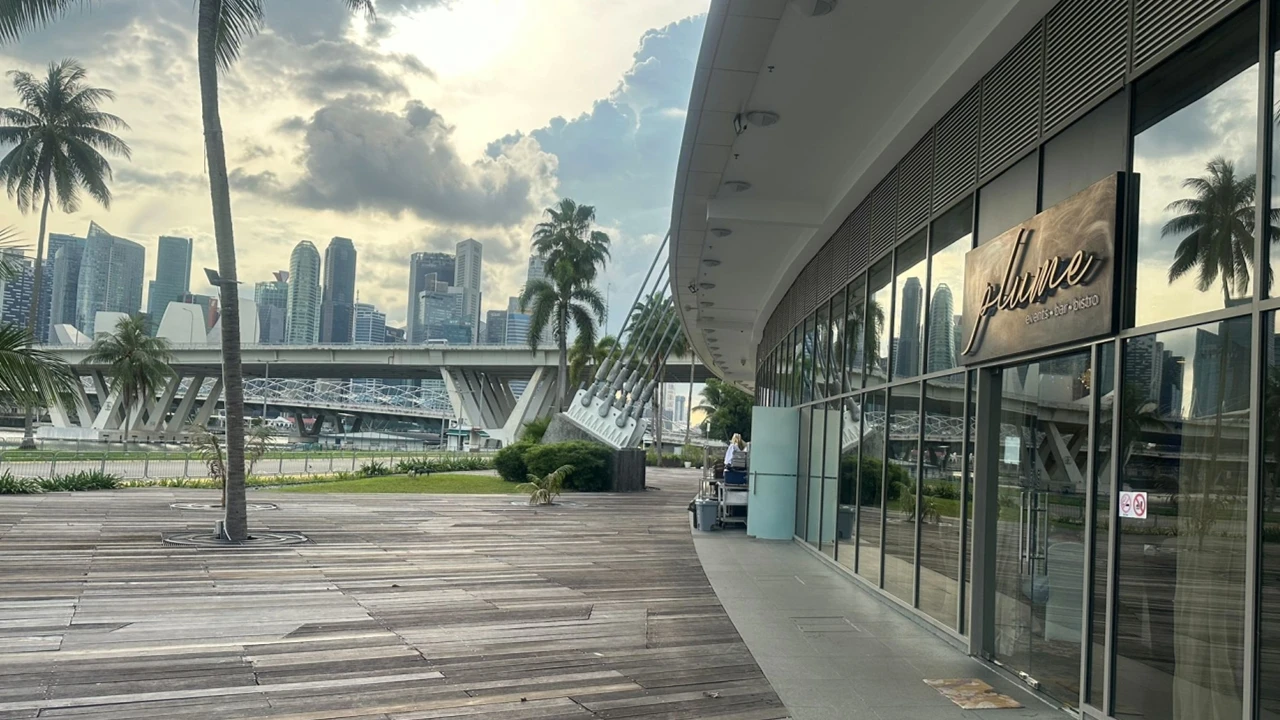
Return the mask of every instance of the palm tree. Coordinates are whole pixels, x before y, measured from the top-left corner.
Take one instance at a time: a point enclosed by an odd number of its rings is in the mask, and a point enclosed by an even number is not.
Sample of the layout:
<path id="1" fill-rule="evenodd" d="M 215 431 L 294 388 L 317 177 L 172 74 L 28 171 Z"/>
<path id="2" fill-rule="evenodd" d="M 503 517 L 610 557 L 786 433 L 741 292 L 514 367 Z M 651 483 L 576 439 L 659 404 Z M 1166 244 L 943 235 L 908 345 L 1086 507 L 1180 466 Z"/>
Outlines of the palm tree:
<path id="1" fill-rule="evenodd" d="M 224 527 L 225 539 L 243 542 L 248 536 L 245 491 L 244 407 L 236 260 L 228 175 L 218 95 L 218 71 L 228 69 L 237 57 L 242 43 L 260 29 L 263 19 L 263 0 L 197 0 L 197 55 L 207 167 L 209 175 L 219 276 L 222 329 L 221 339 L 224 397 L 227 419 L 227 498 Z M 5 0 L 0 6 L 0 42 L 13 42 L 28 30 L 46 25 L 62 16 L 73 6 L 88 7 L 91 0 Z M 374 14 L 373 0 L 342 0 L 349 9 Z"/>
<path id="2" fill-rule="evenodd" d="M 569 351 L 568 358 L 568 373 L 570 385 L 576 387 L 592 378 L 596 368 L 605 361 L 609 354 L 617 348 L 617 339 L 610 335 L 605 336 L 596 341 L 593 346 L 588 347 L 585 343 L 585 338 L 580 333 Z"/>
<path id="3" fill-rule="evenodd" d="M 538 224 L 533 234 L 533 249 L 546 260 L 547 279 L 535 280 L 526 285 L 519 298 L 520 311 L 530 313 L 529 344 L 535 351 L 543 334 L 549 326 L 559 351 L 558 377 L 561 410 L 569 396 L 568 353 L 570 325 L 576 326 L 579 341 L 586 347 L 595 346 L 596 320 L 603 321 L 606 310 L 604 300 L 592 283 L 609 258 L 610 240 L 605 233 L 591 229 L 596 217 L 593 206 L 579 205 L 567 197 L 544 212 L 548 220 Z"/>
<path id="4" fill-rule="evenodd" d="M 708 378 L 702 393 L 703 402 L 694 408 L 709 414 L 708 438 L 728 441 L 734 433 L 741 433 L 745 440 L 750 440 L 751 416 L 754 400 L 751 395 L 717 378 Z"/>
<path id="5" fill-rule="evenodd" d="M 1197 290 L 1207 292 L 1215 282 L 1220 282 L 1225 301 L 1248 294 L 1250 277 L 1254 262 L 1254 247 L 1256 175 L 1238 177 L 1233 162 L 1218 156 L 1207 163 L 1205 176 L 1184 179 L 1182 187 L 1193 192 L 1194 196 L 1173 201 L 1166 210 L 1181 213 L 1166 222 L 1161 231 L 1161 237 L 1184 236 L 1177 247 L 1168 275 L 1171 283 L 1195 270 Z M 1275 226 L 1280 219 L 1280 209 L 1271 209 L 1270 214 L 1270 238 L 1280 240 L 1280 228 Z"/>
<path id="6" fill-rule="evenodd" d="M 129 435 L 148 401 L 152 400 L 174 373 L 170 366 L 174 359 L 167 339 L 148 336 L 146 319 L 141 314 L 120 319 L 112 333 L 102 335 L 94 341 L 86 357 L 87 364 L 107 365 L 111 395 L 118 397 L 125 420 L 124 441 L 127 447 Z M 165 412 L 166 408 L 160 408 L 159 412 Z"/>
<path id="7" fill-rule="evenodd" d="M 55 197 L 62 213 L 77 212 L 82 189 L 105 208 L 110 207 L 111 193 L 107 183 L 112 177 L 112 169 L 102 152 L 129 157 L 131 149 L 111 131 L 129 127 L 120 118 L 97 109 L 102 101 L 114 99 L 112 91 L 85 85 L 86 70 L 72 59 L 49 64 L 45 78 L 39 79 L 27 72 L 13 71 L 7 73 L 23 106 L 0 109 L 0 146 L 13 146 L 0 161 L 0 179 L 23 214 L 39 206 L 41 214 L 34 266 L 33 290 L 26 327 L 33 339 L 38 336 L 36 325 L 42 288 L 44 251 L 48 214 Z M 34 448 L 34 413 L 29 406 L 25 413 L 23 448 Z"/>

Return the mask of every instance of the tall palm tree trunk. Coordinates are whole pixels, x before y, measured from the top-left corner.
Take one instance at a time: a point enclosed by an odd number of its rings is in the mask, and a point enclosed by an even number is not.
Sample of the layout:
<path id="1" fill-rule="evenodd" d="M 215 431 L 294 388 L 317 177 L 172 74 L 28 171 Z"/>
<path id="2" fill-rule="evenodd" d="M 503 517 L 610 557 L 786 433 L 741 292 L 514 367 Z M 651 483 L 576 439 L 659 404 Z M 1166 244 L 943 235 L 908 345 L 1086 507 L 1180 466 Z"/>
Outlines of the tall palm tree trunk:
<path id="1" fill-rule="evenodd" d="M 33 343 L 37 338 L 36 326 L 42 290 L 43 258 L 48 214 L 51 202 L 49 176 L 46 170 L 42 185 L 44 196 L 40 221 L 36 255 L 34 263 L 33 291 L 28 313 L 27 330 Z M 19 449 L 35 449 L 34 432 L 35 408 L 28 404 L 24 414 L 24 434 Z"/>
<path id="2" fill-rule="evenodd" d="M 559 352 L 557 381 L 558 385 L 559 400 L 557 411 L 562 413 L 567 407 L 568 382 L 567 361 L 567 337 L 568 327 L 567 316 L 564 316 L 562 310 L 562 316 L 558 318 L 559 330 L 557 342 Z"/>
<path id="3" fill-rule="evenodd" d="M 198 19 L 198 62 L 203 122 L 219 272 L 221 278 L 220 295 L 223 385 L 226 413 L 226 459 L 224 532 L 227 540 L 243 541 L 248 535 L 245 499 L 244 416 L 237 273 L 228 176 L 218 98 L 218 72 L 215 49 L 222 0 L 200 0 Z"/>

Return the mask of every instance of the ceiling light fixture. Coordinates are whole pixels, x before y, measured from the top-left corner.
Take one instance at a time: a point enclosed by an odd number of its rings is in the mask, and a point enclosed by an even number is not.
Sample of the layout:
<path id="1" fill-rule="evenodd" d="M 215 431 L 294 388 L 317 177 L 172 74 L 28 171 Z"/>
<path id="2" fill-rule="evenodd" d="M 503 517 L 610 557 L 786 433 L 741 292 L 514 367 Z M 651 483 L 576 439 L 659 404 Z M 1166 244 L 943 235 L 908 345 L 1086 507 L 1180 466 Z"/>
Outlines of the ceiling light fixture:
<path id="1" fill-rule="evenodd" d="M 740 193 L 750 189 L 753 186 L 749 182 L 738 180 L 733 180 L 723 183 L 723 187 L 732 191 Z"/>
<path id="2" fill-rule="evenodd" d="M 706 258 L 702 261 L 705 266 L 713 268 L 718 266 L 722 263 L 717 259 Z"/>
<path id="3" fill-rule="evenodd" d="M 700 302 L 701 307 L 706 308 L 712 307 L 714 306 L 714 302 L 710 301 L 704 301 Z"/>
<path id="4" fill-rule="evenodd" d="M 780 117 L 776 112 L 756 110 L 758 111 L 748 111 L 745 116 L 748 123 L 758 127 L 769 127 L 778 123 Z"/>
<path id="5" fill-rule="evenodd" d="M 723 238 L 728 236 L 733 233 L 732 229 L 721 227 L 710 228 L 709 232 L 713 235 L 718 238 Z"/>
<path id="6" fill-rule="evenodd" d="M 707 282 L 703 282 L 699 284 L 699 288 L 703 290 L 712 290 L 717 286 L 713 283 Z"/>
<path id="7" fill-rule="evenodd" d="M 838 0 L 794 0 L 794 3 L 801 12 L 812 17 L 819 17 L 828 14 L 834 10 L 837 4 Z"/>

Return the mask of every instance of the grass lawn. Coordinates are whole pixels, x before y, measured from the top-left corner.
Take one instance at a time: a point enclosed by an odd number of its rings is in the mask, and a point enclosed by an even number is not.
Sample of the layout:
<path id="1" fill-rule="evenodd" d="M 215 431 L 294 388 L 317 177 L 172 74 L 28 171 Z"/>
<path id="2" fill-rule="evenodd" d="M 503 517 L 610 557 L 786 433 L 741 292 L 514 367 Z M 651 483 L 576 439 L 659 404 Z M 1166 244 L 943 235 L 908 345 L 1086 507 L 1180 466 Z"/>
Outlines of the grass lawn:
<path id="1" fill-rule="evenodd" d="M 515 494 L 515 484 L 507 482 L 497 476 L 450 474 L 435 474 L 427 476 L 411 477 L 405 475 L 396 475 L 329 482 L 318 482 L 280 488 L 283 492 L 328 493 L 416 493 L 439 494 Z"/>

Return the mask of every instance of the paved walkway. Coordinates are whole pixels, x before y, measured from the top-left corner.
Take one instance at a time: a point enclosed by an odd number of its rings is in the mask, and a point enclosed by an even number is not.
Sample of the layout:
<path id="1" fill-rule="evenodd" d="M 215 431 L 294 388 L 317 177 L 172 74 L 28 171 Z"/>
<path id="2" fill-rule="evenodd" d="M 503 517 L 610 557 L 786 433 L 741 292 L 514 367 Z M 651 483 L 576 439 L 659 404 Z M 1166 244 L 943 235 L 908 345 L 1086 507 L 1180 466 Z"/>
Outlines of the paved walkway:
<path id="1" fill-rule="evenodd" d="M 969 657 L 794 543 L 757 541 L 737 530 L 696 536 L 697 553 L 721 603 L 774 688 L 796 720 L 1023 720 L 1027 718 L 1062 720 L 1071 716 L 1047 705 L 1004 676 Z M 1023 703 L 1024 709 L 963 711 L 922 681 L 926 678 L 979 678 Z"/>
<path id="2" fill-rule="evenodd" d="M 215 502 L 215 492 L 154 489 L 0 497 L 0 720 L 39 718 L 189 720 L 268 717 L 278 720 L 575 719 L 600 718 L 777 720 L 788 715 L 714 595 L 695 554 L 685 507 L 697 487 L 694 473 L 654 471 L 649 492 L 626 495 L 572 495 L 563 506 L 534 510 L 512 496 L 324 495 L 254 492 L 250 500 L 279 503 L 279 509 L 252 512 L 251 528 L 303 531 L 311 544 L 267 550 L 203 550 L 163 545 L 163 534 L 211 528 L 217 512 L 170 507 L 173 502 Z"/>

